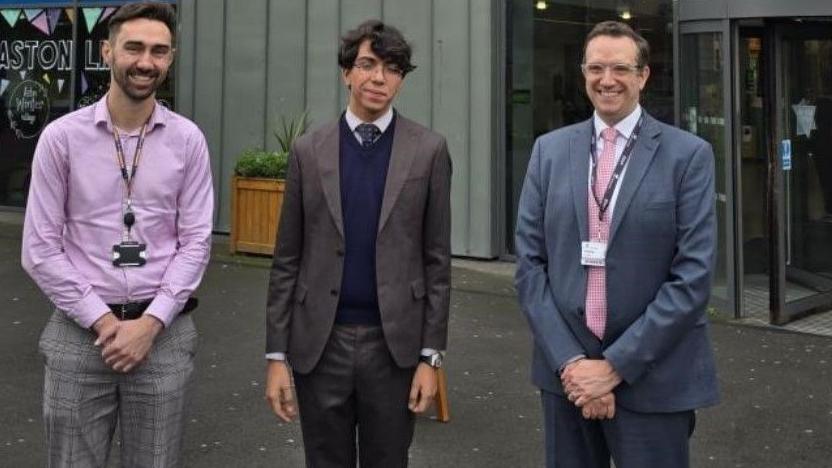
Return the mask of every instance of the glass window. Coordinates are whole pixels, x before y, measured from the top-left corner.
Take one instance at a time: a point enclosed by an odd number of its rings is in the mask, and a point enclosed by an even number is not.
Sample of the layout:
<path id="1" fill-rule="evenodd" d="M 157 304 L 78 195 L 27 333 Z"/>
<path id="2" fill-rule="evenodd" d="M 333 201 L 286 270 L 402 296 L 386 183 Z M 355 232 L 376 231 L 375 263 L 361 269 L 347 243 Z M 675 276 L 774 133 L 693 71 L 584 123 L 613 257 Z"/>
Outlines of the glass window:
<path id="1" fill-rule="evenodd" d="M 109 70 L 100 55 L 100 42 L 107 37 L 107 19 L 126 1 L 96 2 L 79 2 L 48 0 L 26 1 L 0 0 L 0 206 L 24 206 L 28 188 L 32 157 L 40 133 L 47 123 L 79 107 L 92 103 L 106 93 L 109 82 Z M 174 101 L 173 68 L 166 83 L 157 93 L 158 99 L 169 108 Z"/>
<path id="2" fill-rule="evenodd" d="M 673 73 L 672 0 L 660 0 L 604 2 L 605 7 L 591 0 L 556 0 L 552 1 L 512 0 L 507 3 L 507 132 L 506 165 L 508 251 L 513 252 L 513 237 L 517 203 L 534 139 L 542 134 L 557 128 L 584 120 L 592 115 L 592 107 L 584 91 L 584 82 L 580 67 L 585 36 L 596 23 L 606 20 L 625 21 L 644 36 L 651 45 L 651 75 L 640 102 L 651 115 L 665 122 L 673 123 Z"/>

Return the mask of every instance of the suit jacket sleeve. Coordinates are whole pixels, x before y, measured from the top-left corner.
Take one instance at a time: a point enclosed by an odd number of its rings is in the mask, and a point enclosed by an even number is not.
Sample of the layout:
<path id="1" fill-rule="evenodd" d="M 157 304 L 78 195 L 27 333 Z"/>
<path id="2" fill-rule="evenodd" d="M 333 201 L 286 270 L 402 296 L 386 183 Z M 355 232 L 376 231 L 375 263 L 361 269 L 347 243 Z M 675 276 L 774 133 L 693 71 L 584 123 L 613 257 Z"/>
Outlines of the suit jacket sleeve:
<path id="1" fill-rule="evenodd" d="M 542 349 L 553 372 L 557 372 L 568 360 L 585 353 L 555 304 L 548 276 L 548 266 L 549 260 L 546 246 L 547 242 L 545 230 L 545 215 L 547 199 L 545 195 L 541 157 L 541 143 L 539 138 L 534 146 L 523 186 L 519 203 L 515 239 L 517 262 L 515 282 L 520 304 L 530 326 L 536 345 Z"/>
<path id="2" fill-rule="evenodd" d="M 447 342 L 447 328 L 450 299 L 450 242 L 451 220 L 450 207 L 451 161 L 447 148 L 447 144 L 443 137 L 433 161 L 429 181 L 428 196 L 423 227 L 423 251 L 425 284 L 427 300 L 424 319 L 422 348 L 445 350 Z"/>
<path id="3" fill-rule="evenodd" d="M 714 156 L 710 145 L 702 142 L 695 150 L 681 179 L 677 202 L 677 234 L 676 251 L 666 280 L 643 314 L 627 328 L 623 334 L 603 352 L 604 356 L 627 383 L 631 384 L 638 380 L 655 362 L 667 354 L 703 317 L 709 298 L 716 239 L 714 196 Z"/>
<path id="4" fill-rule="evenodd" d="M 298 147 L 295 143 L 290 154 L 281 215 L 270 277 L 267 301 L 267 334 L 266 353 L 287 352 L 294 293 L 303 249 L 303 233 L 304 219 L 302 193 L 302 182 Z"/>

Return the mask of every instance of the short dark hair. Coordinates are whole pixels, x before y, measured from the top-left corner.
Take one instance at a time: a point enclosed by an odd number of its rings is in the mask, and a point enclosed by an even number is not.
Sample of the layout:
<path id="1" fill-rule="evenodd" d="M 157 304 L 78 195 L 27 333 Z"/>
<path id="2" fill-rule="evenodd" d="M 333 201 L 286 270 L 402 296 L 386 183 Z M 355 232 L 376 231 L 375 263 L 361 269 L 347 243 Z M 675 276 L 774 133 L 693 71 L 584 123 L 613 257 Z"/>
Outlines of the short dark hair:
<path id="1" fill-rule="evenodd" d="M 587 47 L 590 41 L 598 36 L 627 37 L 633 40 L 637 47 L 637 67 L 643 67 L 649 64 L 650 49 L 649 44 L 644 37 L 635 31 L 628 25 L 624 23 L 616 21 L 605 21 L 596 24 L 586 37 L 583 49 L 583 61 L 586 62 L 586 53 Z"/>
<path id="2" fill-rule="evenodd" d="M 127 4 L 119 8 L 117 12 L 110 17 L 108 24 L 109 39 L 113 39 L 118 33 L 122 24 L 129 21 L 137 19 L 146 19 L 159 21 L 165 24 L 170 32 L 172 40 L 175 40 L 176 24 L 176 13 L 173 7 L 166 3 L 147 1 Z"/>
<path id="3" fill-rule="evenodd" d="M 389 25 L 385 25 L 382 21 L 373 19 L 364 22 L 354 29 L 349 31 L 342 37 L 338 55 L 338 62 L 340 67 L 345 70 L 349 70 L 354 66 L 360 46 L 365 40 L 369 40 L 371 49 L 383 62 L 397 65 L 404 76 L 416 68 L 411 62 L 412 49 L 399 30 Z"/>

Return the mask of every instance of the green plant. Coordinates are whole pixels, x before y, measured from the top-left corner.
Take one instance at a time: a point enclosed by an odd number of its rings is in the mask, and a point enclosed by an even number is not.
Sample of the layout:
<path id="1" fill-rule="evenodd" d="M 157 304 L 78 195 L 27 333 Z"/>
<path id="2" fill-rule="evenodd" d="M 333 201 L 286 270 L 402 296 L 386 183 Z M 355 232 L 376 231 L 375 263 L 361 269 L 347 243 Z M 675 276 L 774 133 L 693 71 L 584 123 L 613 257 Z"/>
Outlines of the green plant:
<path id="1" fill-rule="evenodd" d="M 305 111 L 299 115 L 287 120 L 285 116 L 280 116 L 280 125 L 274 134 L 282 151 L 288 154 L 291 151 L 294 141 L 304 133 L 308 127 L 309 123 L 308 118 L 308 113 Z"/>
<path id="2" fill-rule="evenodd" d="M 288 152 L 280 151 L 271 152 L 260 149 L 249 149 L 242 152 L 237 159 L 234 169 L 236 175 L 244 177 L 251 177 L 277 179 L 285 179 L 288 163 Z"/>

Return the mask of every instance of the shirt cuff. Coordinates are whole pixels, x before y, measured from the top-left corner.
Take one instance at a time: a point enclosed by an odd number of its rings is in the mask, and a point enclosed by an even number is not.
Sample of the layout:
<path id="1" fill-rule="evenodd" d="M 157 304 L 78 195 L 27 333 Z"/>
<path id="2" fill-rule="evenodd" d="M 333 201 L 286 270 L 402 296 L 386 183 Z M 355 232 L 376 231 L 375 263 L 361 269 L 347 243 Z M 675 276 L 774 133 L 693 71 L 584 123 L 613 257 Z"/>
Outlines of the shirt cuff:
<path id="1" fill-rule="evenodd" d="M 558 374 L 561 374 L 568 365 L 578 361 L 586 358 L 586 356 L 582 354 L 581 355 L 577 355 L 571 358 L 564 363 L 558 370 Z"/>
<path id="2" fill-rule="evenodd" d="M 439 351 L 432 348 L 422 348 L 420 354 L 421 356 L 425 356 L 428 357 L 438 353 L 442 354 L 443 358 L 445 354 L 445 351 Z"/>
<path id="3" fill-rule="evenodd" d="M 153 300 L 145 313 L 156 318 L 167 328 L 185 304 L 180 305 L 171 297 L 159 294 Z"/>
<path id="4" fill-rule="evenodd" d="M 110 310 L 106 303 L 96 294 L 91 292 L 79 301 L 75 306 L 72 311 L 67 313 L 72 319 L 82 327 L 89 329 L 98 320 Z"/>
<path id="5" fill-rule="evenodd" d="M 286 353 L 280 352 L 275 352 L 271 353 L 266 353 L 265 357 L 268 360 L 282 361 L 286 361 Z"/>

